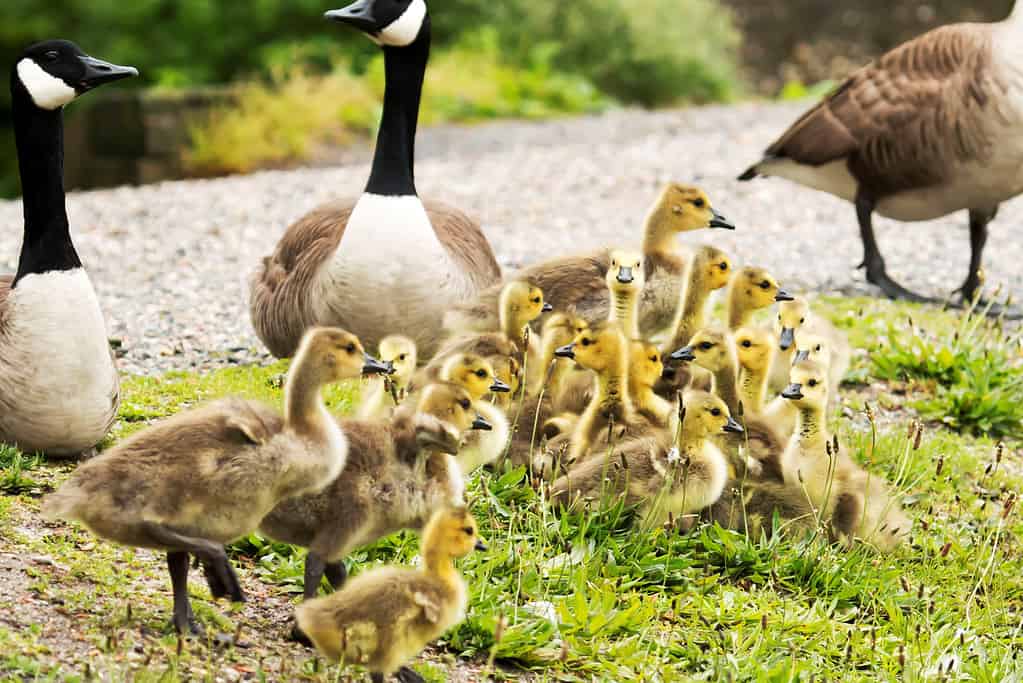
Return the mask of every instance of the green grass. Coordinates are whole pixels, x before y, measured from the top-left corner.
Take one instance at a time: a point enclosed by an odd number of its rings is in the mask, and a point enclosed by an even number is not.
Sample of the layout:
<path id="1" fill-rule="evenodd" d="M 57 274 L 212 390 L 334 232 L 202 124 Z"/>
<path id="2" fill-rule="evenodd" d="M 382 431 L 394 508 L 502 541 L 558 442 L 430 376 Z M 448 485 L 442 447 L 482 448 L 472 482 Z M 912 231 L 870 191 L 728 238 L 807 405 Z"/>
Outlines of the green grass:
<path id="1" fill-rule="evenodd" d="M 1018 680 L 1023 671 L 1016 654 L 1023 649 L 1023 525 L 1012 502 L 1022 486 L 1019 444 L 1011 441 L 1003 449 L 990 437 L 957 433 L 937 421 L 927 426 L 917 448 L 909 434 L 918 414 L 907 406 L 905 378 L 882 370 L 895 356 L 879 356 L 875 340 L 905 342 L 905 319 L 932 332 L 935 346 L 950 345 L 958 315 L 870 300 L 827 299 L 818 307 L 849 332 L 856 354 L 846 406 L 874 405 L 873 421 L 860 411 L 834 422 L 844 449 L 873 472 L 899 483 L 898 496 L 915 522 L 911 543 L 892 555 L 879 555 L 863 547 L 845 551 L 818 538 L 762 540 L 708 526 L 683 535 L 675 532 L 635 533 L 629 510 L 614 506 L 594 514 L 555 516 L 518 471 L 482 474 L 471 481 L 468 492 L 489 548 L 459 563 L 472 589 L 467 619 L 444 637 L 439 647 L 451 657 L 531 672 L 542 680 L 574 681 L 683 680 L 789 681 L 796 680 Z M 149 663 L 129 665 L 124 658 L 137 639 L 106 647 L 110 621 L 128 631 L 142 626 L 162 634 L 170 603 L 160 568 L 137 553 L 94 540 L 86 531 L 67 526 L 39 538 L 19 537 L 16 542 L 32 553 L 43 552 L 65 567 L 74 581 L 54 579 L 47 571 L 34 570 L 34 589 L 44 601 L 59 598 L 66 609 L 88 611 L 79 624 L 102 654 L 91 659 L 92 672 L 118 680 L 168 680 L 213 670 L 199 647 L 179 658 L 169 634 L 148 647 Z M 200 401 L 231 393 L 278 403 L 284 363 L 265 367 L 222 370 L 202 377 L 187 373 L 126 380 L 118 438 L 142 424 Z M 257 590 L 255 577 L 288 595 L 301 587 L 303 551 L 253 536 L 234 546 L 235 560 L 247 570 L 246 589 Z M 81 672 L 58 667 L 38 636 L 8 632 L 0 620 L 0 674 L 55 681 Z M 355 573 L 382 562 L 412 563 L 419 547 L 415 534 L 402 532 L 354 554 L 348 562 Z M 196 600 L 201 618 L 229 632 L 241 618 L 223 606 Z M 0 500 L 0 531 L 12 503 L 22 516 L 36 515 L 37 500 L 23 493 Z M 302 680 L 337 680 L 337 668 L 314 664 L 311 655 L 300 663 Z M 240 650 L 231 655 L 272 679 L 281 677 L 276 668 Z M 330 393 L 332 408 L 347 411 L 355 394 L 351 386 Z M 941 391 L 936 383 L 921 379 L 911 388 L 914 402 Z M 425 662 L 418 666 L 432 680 L 444 680 L 443 664 Z M 64 471 L 41 467 L 29 471 L 64 477 Z"/>

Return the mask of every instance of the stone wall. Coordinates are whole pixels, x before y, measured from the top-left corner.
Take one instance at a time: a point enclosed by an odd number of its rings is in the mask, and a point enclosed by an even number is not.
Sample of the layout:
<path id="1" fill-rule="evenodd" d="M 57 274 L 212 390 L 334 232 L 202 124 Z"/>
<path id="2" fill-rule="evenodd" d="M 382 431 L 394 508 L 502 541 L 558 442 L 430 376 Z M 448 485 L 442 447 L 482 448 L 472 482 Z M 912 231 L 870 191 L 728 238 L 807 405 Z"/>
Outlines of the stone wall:
<path id="1" fill-rule="evenodd" d="M 798 80 L 808 83 L 843 77 L 872 58 L 897 45 L 934 27 L 959 21 L 995 21 L 1007 16 L 1013 4 L 1012 0 L 720 0 L 733 9 L 739 27 L 744 34 L 743 57 L 747 78 L 752 86 L 763 95 L 775 95 L 786 81 Z"/>

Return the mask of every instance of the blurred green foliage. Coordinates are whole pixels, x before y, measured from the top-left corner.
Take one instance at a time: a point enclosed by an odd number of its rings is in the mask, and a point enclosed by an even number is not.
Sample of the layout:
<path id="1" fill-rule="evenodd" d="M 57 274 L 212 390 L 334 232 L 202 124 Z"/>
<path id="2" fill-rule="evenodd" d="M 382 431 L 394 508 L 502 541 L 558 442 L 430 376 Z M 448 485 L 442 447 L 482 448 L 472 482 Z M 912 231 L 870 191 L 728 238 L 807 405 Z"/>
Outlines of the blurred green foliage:
<path id="1" fill-rule="evenodd" d="M 4 0 L 0 15 L 0 62 L 10 66 L 23 47 L 42 38 L 67 37 L 98 57 L 139 67 L 142 75 L 138 81 L 117 87 L 170 86 L 228 83 L 240 78 L 265 77 L 296 66 L 311 74 L 331 72 L 338 63 L 348 64 L 354 73 L 362 73 L 377 52 L 372 43 L 343 28 L 327 24 L 320 16 L 332 6 L 324 0 L 50 0 Z M 534 72 L 537 64 L 550 65 L 550 71 L 587 79 L 603 93 L 625 103 L 660 105 L 681 101 L 715 101 L 729 98 L 735 91 L 738 36 L 729 13 L 714 0 L 575 0 L 570 3 L 546 3 L 533 0 L 436 0 L 431 8 L 439 52 L 487 29 L 495 32 L 502 64 Z M 13 144 L 6 123 L 9 119 L 9 92 L 5 86 L 0 93 L 0 195 L 12 193 L 8 163 L 13 163 Z"/>

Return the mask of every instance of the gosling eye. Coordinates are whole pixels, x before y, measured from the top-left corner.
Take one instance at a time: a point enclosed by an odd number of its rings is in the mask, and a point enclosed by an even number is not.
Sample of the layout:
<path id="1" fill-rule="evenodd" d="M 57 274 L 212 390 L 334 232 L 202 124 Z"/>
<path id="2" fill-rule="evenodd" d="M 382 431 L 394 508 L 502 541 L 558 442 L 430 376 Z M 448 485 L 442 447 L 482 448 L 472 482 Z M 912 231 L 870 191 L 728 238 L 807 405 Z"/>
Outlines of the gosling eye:
<path id="1" fill-rule="evenodd" d="M 541 303 L 541 298 L 539 297 L 534 297 L 532 301 L 537 304 Z"/>
<path id="2" fill-rule="evenodd" d="M 582 346 L 587 347 L 585 346 L 590 346 L 593 342 L 588 338 L 583 338 L 581 341 Z"/>
<path id="3" fill-rule="evenodd" d="M 822 345 L 818 344 L 815 348 L 816 353 L 817 352 L 820 352 L 822 349 Z"/>
<path id="4" fill-rule="evenodd" d="M 710 342 L 705 342 L 700 343 L 700 348 L 705 351 L 708 350 L 712 349 L 714 345 Z"/>
<path id="5" fill-rule="evenodd" d="M 401 354 L 398 356 L 398 360 L 401 361 L 405 361 L 407 357 L 407 354 Z"/>
<path id="6" fill-rule="evenodd" d="M 721 416 L 721 410 L 718 408 L 714 408 L 711 410 L 711 414 L 716 417 Z"/>
<path id="7" fill-rule="evenodd" d="M 745 348 L 751 348 L 753 343 L 749 340 L 745 340 L 741 342 L 741 345 Z"/>
<path id="8" fill-rule="evenodd" d="M 717 265 L 722 271 L 727 271 L 728 269 L 728 264 L 727 262 L 723 262 Z"/>
<path id="9" fill-rule="evenodd" d="M 475 530 L 472 526 L 468 526 L 463 528 L 464 533 L 469 536 L 471 536 L 475 535 Z"/>
<path id="10" fill-rule="evenodd" d="M 476 376 L 480 378 L 484 378 L 488 375 L 484 369 L 478 369 L 475 373 Z"/>
<path id="11" fill-rule="evenodd" d="M 459 404 L 463 409 L 468 410 L 471 406 L 471 402 L 467 399 L 460 399 Z"/>
<path id="12" fill-rule="evenodd" d="M 351 342 L 346 346 L 345 350 L 350 354 L 354 354 L 356 350 L 355 343 Z"/>
<path id="13" fill-rule="evenodd" d="M 692 200 L 693 207 L 694 206 L 698 208 L 704 208 L 706 204 L 705 200 L 701 198 L 699 198 Z"/>
<path id="14" fill-rule="evenodd" d="M 768 281 L 764 281 L 759 284 L 761 289 L 765 290 L 769 290 L 771 286 L 769 282 Z"/>
<path id="15" fill-rule="evenodd" d="M 801 318 L 800 320 L 800 324 L 804 324 L 805 322 L 805 318 Z"/>
<path id="16" fill-rule="evenodd" d="M 617 261 L 612 260 L 614 261 L 611 262 L 611 267 L 614 268 L 615 268 L 618 266 Z"/>
<path id="17" fill-rule="evenodd" d="M 655 363 L 659 361 L 659 358 L 656 356 L 652 356 L 648 359 L 652 362 Z"/>
<path id="18" fill-rule="evenodd" d="M 809 380 L 808 385 L 811 387 L 815 387 L 818 385 L 818 381 L 816 379 L 813 379 Z"/>

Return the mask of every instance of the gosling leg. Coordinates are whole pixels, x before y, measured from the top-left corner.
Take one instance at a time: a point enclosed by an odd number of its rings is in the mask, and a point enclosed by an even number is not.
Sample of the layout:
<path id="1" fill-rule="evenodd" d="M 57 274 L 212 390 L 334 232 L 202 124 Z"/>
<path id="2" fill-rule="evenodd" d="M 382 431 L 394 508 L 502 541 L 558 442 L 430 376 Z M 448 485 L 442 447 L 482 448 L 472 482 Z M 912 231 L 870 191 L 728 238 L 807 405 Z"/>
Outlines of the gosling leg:
<path id="1" fill-rule="evenodd" d="M 395 675 L 396 680 L 400 683 L 425 683 L 425 679 L 419 674 L 409 667 L 405 666 L 400 668 Z"/>
<path id="2" fill-rule="evenodd" d="M 345 584 L 348 575 L 347 570 L 343 562 L 330 563 L 328 562 L 325 567 L 325 575 L 333 590 L 337 591 Z"/>
<path id="3" fill-rule="evenodd" d="M 886 270 L 886 266 L 877 242 L 872 222 L 872 217 L 876 202 L 861 189 L 858 193 L 855 204 L 864 251 L 864 259 L 859 268 L 866 268 L 866 277 L 869 282 L 879 287 L 888 298 L 921 303 L 935 303 L 936 300 L 912 292 L 891 279 Z"/>
<path id="4" fill-rule="evenodd" d="M 163 525 L 151 522 L 144 522 L 139 525 L 139 535 L 147 541 L 146 545 L 163 548 L 170 552 L 182 552 L 196 556 L 204 566 L 209 566 L 216 578 L 213 582 L 219 587 L 225 589 L 225 593 L 233 602 L 245 602 L 245 597 L 237 576 L 232 567 L 222 546 L 209 540 L 187 536 Z"/>
<path id="5" fill-rule="evenodd" d="M 863 515 L 864 503 L 862 495 L 855 493 L 843 493 L 837 497 L 836 504 L 832 518 L 832 525 L 837 535 L 846 545 L 851 546 L 854 540 Z"/>
<path id="6" fill-rule="evenodd" d="M 173 612 L 172 623 L 177 633 L 201 636 L 204 632 L 202 626 L 195 620 L 189 600 L 187 584 L 189 565 L 189 557 L 187 552 L 173 551 L 167 553 L 167 563 L 172 585 L 173 599 Z"/>

